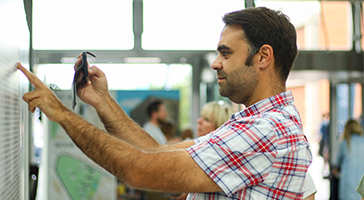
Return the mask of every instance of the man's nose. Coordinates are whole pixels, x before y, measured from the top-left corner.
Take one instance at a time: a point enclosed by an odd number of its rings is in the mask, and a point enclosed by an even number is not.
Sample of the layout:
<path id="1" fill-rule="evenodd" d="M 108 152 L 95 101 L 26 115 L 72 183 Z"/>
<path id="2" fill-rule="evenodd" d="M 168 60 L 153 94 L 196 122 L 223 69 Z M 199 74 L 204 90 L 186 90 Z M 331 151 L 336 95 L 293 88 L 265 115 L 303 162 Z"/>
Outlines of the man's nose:
<path id="1" fill-rule="evenodd" d="M 218 57 L 220 56 L 216 57 L 212 64 L 211 63 L 211 68 L 214 70 L 218 70 L 222 68 L 222 63 L 220 58 Z"/>

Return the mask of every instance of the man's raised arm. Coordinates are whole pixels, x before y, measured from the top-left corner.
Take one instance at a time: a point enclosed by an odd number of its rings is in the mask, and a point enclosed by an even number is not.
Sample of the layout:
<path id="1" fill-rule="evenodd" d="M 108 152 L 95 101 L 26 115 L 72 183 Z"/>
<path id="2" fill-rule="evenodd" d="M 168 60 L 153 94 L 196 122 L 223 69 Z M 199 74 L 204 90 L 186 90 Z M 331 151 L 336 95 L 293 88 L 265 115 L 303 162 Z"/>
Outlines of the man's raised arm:
<path id="1" fill-rule="evenodd" d="M 181 147 L 186 148 L 192 145 L 192 144 L 177 146 L 173 146 L 165 147 L 161 145 L 153 138 L 148 134 L 124 112 L 124 111 L 110 95 L 108 90 L 107 81 L 105 74 L 98 68 L 94 66 L 95 67 L 89 67 L 89 79 L 87 83 L 79 86 L 77 89 L 77 94 L 81 100 L 95 108 L 101 120 L 104 124 L 107 131 L 111 134 L 126 141 L 127 142 L 135 146 L 144 150 L 160 150 L 163 148 L 177 148 Z M 81 53 L 78 58 L 80 59 L 75 63 L 75 69 L 77 69 L 81 62 Z"/>
<path id="2" fill-rule="evenodd" d="M 35 91 L 24 94 L 23 99 L 28 103 L 31 113 L 37 107 L 51 120 L 61 125 L 76 145 L 90 158 L 98 164 L 127 184 L 135 188 L 141 188 L 167 192 L 206 192 L 221 191 L 220 187 L 196 164 L 187 151 L 183 149 L 154 151 L 149 151 L 143 150 L 123 140 L 106 133 L 96 127 L 65 107 L 48 87 L 39 80 L 34 74 L 30 72 L 18 63 L 18 67 L 35 87 Z"/>

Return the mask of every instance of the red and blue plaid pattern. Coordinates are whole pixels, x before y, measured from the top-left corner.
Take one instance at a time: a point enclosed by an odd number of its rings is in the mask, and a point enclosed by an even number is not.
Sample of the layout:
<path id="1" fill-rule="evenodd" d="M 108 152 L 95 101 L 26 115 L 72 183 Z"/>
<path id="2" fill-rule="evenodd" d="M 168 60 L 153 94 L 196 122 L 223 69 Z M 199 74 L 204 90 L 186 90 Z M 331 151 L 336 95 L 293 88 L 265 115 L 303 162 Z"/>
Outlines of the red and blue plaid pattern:
<path id="1" fill-rule="evenodd" d="M 216 200 L 223 199 L 302 199 L 303 195 L 303 185 L 306 173 L 311 162 L 312 157 L 308 142 L 302 131 L 302 125 L 299 114 L 296 108 L 293 104 L 293 97 L 291 92 L 285 92 L 261 101 L 243 110 L 232 115 L 230 119 L 217 129 L 209 134 L 194 140 L 195 144 L 187 150 L 196 163 L 220 186 L 223 192 L 209 193 L 199 193 L 189 194 L 188 199 L 212 199 Z"/>

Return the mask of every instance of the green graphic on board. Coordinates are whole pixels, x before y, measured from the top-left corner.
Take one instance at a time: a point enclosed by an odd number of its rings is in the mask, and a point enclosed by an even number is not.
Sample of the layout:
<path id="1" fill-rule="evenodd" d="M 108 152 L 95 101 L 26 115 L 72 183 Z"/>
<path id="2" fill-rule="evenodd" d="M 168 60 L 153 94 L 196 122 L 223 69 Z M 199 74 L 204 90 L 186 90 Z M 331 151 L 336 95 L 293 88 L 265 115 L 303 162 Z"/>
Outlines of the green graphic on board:
<path id="1" fill-rule="evenodd" d="M 51 122 L 51 139 L 54 140 L 56 138 L 57 132 L 60 126 L 60 125 L 55 122 Z"/>
<path id="2" fill-rule="evenodd" d="M 91 166 L 74 157 L 69 156 L 65 155 L 60 155 L 58 159 L 56 170 L 63 184 L 66 189 L 72 200 L 88 200 L 93 198 L 98 187 L 99 182 L 101 178 L 101 173 L 97 170 Z"/>

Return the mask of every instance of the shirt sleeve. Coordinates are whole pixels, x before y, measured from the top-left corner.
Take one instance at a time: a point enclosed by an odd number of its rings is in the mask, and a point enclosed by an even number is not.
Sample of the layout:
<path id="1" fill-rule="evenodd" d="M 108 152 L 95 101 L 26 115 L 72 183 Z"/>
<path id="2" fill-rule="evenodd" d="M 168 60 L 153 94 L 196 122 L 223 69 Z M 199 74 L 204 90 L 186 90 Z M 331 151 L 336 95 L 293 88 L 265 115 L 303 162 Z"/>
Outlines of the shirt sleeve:
<path id="1" fill-rule="evenodd" d="M 212 137 L 212 133 L 208 133 L 210 134 L 207 134 L 203 136 L 201 136 L 193 140 L 195 144 L 203 142 L 210 139 Z"/>
<path id="2" fill-rule="evenodd" d="M 313 194 L 317 192 L 317 190 L 315 186 L 314 182 L 309 172 L 307 172 L 306 175 L 304 185 L 304 190 L 303 199 L 304 199 Z"/>
<path id="3" fill-rule="evenodd" d="M 258 129 L 255 123 L 248 126 L 241 124 L 237 124 L 218 128 L 214 133 L 195 141 L 196 144 L 187 149 L 188 152 L 198 165 L 204 170 L 207 175 L 217 183 L 227 196 L 231 196 L 236 192 L 248 186 L 251 186 L 263 182 L 268 175 L 274 159 L 278 153 L 275 150 L 275 137 L 271 127 L 267 123 L 264 127 L 261 123 Z"/>

